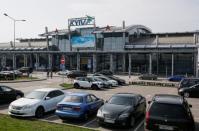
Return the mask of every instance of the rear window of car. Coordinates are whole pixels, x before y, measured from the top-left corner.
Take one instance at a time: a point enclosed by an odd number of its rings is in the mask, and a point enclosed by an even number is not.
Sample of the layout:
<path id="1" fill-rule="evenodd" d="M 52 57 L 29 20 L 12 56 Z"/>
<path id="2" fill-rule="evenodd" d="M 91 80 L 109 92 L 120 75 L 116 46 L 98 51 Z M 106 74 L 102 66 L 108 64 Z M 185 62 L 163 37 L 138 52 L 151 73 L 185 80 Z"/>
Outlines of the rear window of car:
<path id="1" fill-rule="evenodd" d="M 186 114 L 185 107 L 184 109 L 182 105 L 169 104 L 161 103 L 153 103 L 151 107 L 149 112 L 151 116 L 163 117 L 172 118 L 178 119 L 182 119 L 186 118 L 187 115 Z"/>
<path id="2" fill-rule="evenodd" d="M 82 96 L 78 96 L 70 95 L 72 96 L 67 96 L 64 98 L 64 102 L 69 102 L 78 103 L 82 103 L 83 101 L 83 97 Z"/>
<path id="3" fill-rule="evenodd" d="M 113 96 L 113 98 L 112 96 L 108 102 L 109 104 L 122 105 L 126 105 L 131 106 L 135 103 L 135 99 L 131 97 L 116 96 L 115 96 Z"/>

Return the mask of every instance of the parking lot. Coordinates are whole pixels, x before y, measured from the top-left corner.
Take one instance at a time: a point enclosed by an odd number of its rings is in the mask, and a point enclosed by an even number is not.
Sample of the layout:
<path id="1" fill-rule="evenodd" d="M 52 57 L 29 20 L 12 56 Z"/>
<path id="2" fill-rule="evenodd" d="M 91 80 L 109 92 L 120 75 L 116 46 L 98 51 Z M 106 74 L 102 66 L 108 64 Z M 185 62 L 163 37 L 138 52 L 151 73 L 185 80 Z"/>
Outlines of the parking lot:
<path id="1" fill-rule="evenodd" d="M 143 86 L 142 86 L 131 85 L 129 86 L 122 86 L 116 87 L 111 89 L 97 90 L 75 89 L 70 89 L 66 91 L 73 92 L 87 92 L 95 94 L 96 96 L 105 100 L 108 100 L 113 94 L 118 93 L 126 92 L 131 93 L 137 93 L 142 95 L 148 100 L 146 101 L 151 100 L 154 94 L 177 94 L 177 92 L 176 88 L 166 87 Z M 119 127 L 106 126 L 100 127 L 97 123 L 95 116 L 91 116 L 91 117 L 88 121 L 70 120 L 63 121 L 61 120 L 56 116 L 52 113 L 47 113 L 43 119 L 44 120 L 45 120 L 58 123 L 67 123 L 82 126 L 105 131 L 113 130 L 117 131 L 122 130 L 126 131 L 130 130 L 139 131 L 143 131 L 144 129 L 144 118 L 142 118 L 138 121 L 133 129 L 117 128 Z M 21 90 L 25 92 L 25 94 L 37 88 L 54 87 L 59 87 L 59 83 L 63 82 L 63 79 L 59 77 L 55 77 L 52 79 L 48 79 L 44 81 L 35 82 L 19 83 L 5 83 L 2 85 L 7 85 L 16 89 L 17 89 Z M 188 98 L 188 103 L 193 105 L 192 110 L 191 108 L 196 124 L 196 130 L 199 130 L 199 99 L 195 98 Z M 1 105 L 0 108 L 0 113 L 4 113 L 7 114 L 7 111 L 8 105 Z"/>

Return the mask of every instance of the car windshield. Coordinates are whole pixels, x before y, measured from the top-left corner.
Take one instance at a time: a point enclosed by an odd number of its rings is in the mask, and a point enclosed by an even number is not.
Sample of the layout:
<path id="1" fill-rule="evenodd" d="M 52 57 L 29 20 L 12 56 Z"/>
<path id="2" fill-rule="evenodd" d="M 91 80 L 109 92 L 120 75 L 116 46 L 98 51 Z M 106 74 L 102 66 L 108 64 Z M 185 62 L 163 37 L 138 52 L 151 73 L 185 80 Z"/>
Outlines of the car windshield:
<path id="1" fill-rule="evenodd" d="M 108 102 L 109 104 L 122 105 L 133 105 L 133 103 L 134 99 L 131 97 L 117 96 L 113 96 Z"/>
<path id="2" fill-rule="evenodd" d="M 34 99 L 43 99 L 45 96 L 47 92 L 41 91 L 34 91 L 30 93 L 25 96 L 25 98 Z"/>
<path id="3" fill-rule="evenodd" d="M 70 95 L 68 96 L 67 96 L 64 98 L 64 102 L 69 102 L 78 103 L 82 103 L 83 101 L 83 97 L 81 96 Z"/>
<path id="4" fill-rule="evenodd" d="M 171 118 L 180 119 L 186 118 L 186 113 L 184 108 L 180 105 L 169 104 L 161 103 L 153 103 L 153 105 L 151 107 L 150 112 L 149 110 L 150 115 L 154 116 L 165 117 Z"/>

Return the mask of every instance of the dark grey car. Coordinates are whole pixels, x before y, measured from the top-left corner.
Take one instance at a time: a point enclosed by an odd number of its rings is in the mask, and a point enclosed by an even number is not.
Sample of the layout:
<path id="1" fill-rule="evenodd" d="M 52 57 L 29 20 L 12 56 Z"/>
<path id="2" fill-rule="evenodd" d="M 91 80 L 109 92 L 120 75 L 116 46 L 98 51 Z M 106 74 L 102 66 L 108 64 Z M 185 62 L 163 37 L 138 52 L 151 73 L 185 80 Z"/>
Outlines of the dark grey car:
<path id="1" fill-rule="evenodd" d="M 134 126 L 135 123 L 137 119 L 138 118 L 145 114 L 146 108 L 146 99 L 142 96 L 138 94 L 128 93 L 120 93 L 113 95 L 108 102 L 105 103 L 98 111 L 97 115 L 98 123 L 101 124 L 111 124 L 125 126 Z"/>

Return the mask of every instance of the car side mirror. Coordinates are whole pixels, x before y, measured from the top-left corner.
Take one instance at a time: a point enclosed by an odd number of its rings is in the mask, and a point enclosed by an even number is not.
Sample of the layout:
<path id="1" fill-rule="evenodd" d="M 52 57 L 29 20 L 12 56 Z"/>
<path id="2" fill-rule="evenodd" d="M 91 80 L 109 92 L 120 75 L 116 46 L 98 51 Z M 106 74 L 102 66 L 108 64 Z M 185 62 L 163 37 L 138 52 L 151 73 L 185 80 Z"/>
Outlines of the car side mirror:
<path id="1" fill-rule="evenodd" d="M 189 107 L 192 108 L 192 106 L 193 105 L 189 104 Z"/>
<path id="2" fill-rule="evenodd" d="M 148 104 L 152 103 L 150 102 L 152 101 L 148 101 Z"/>
<path id="3" fill-rule="evenodd" d="M 108 103 L 107 99 L 105 102 L 106 103 Z"/>
<path id="4" fill-rule="evenodd" d="M 45 100 L 49 100 L 51 98 L 49 97 L 45 97 Z"/>

